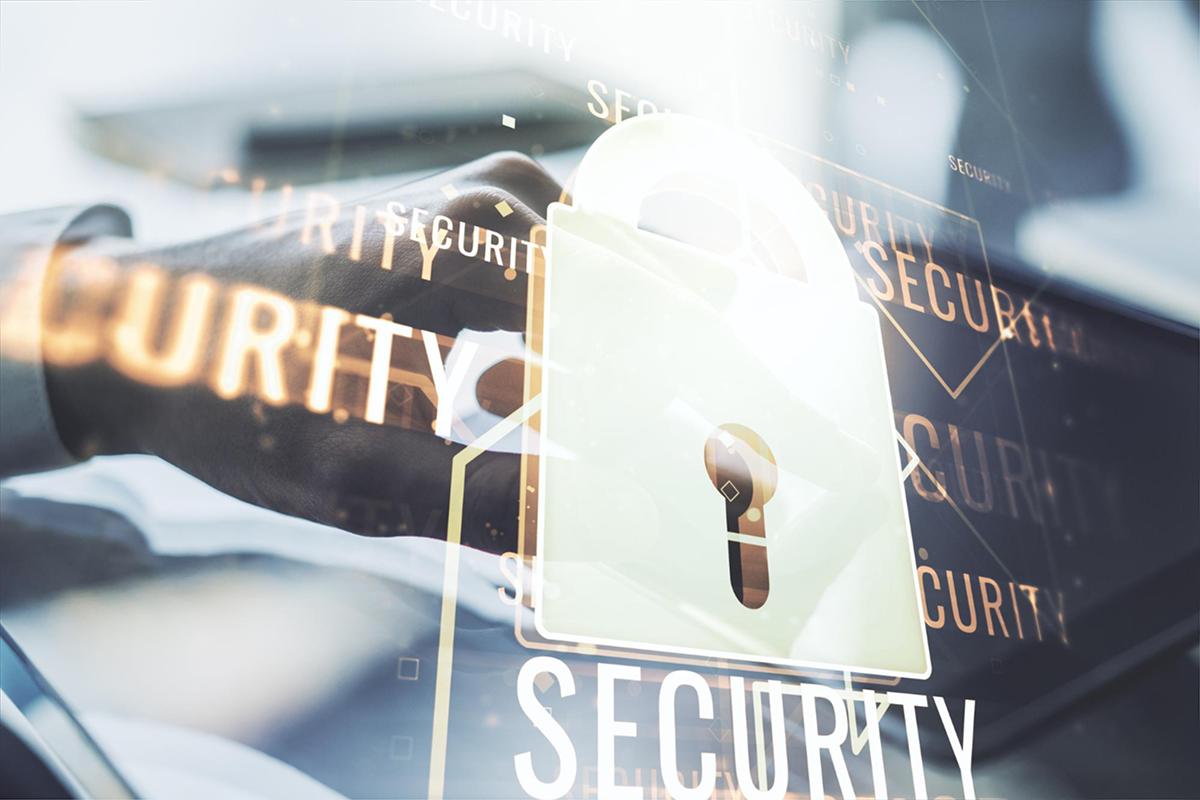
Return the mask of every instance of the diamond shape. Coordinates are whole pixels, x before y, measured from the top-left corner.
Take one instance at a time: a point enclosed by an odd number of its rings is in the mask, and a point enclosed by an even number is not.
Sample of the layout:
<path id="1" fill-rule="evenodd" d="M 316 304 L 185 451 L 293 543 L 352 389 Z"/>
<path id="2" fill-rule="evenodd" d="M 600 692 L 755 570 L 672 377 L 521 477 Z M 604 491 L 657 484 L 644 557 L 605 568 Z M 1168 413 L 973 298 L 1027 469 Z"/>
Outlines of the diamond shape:
<path id="1" fill-rule="evenodd" d="M 727 498 L 728 502 L 734 502 L 740 493 L 732 483 L 733 482 L 727 480 L 720 488 L 721 493 Z"/>
<path id="2" fill-rule="evenodd" d="M 708 727 L 709 730 L 714 739 L 719 742 L 725 742 L 729 736 L 730 730 L 719 717 L 713 720 Z"/>

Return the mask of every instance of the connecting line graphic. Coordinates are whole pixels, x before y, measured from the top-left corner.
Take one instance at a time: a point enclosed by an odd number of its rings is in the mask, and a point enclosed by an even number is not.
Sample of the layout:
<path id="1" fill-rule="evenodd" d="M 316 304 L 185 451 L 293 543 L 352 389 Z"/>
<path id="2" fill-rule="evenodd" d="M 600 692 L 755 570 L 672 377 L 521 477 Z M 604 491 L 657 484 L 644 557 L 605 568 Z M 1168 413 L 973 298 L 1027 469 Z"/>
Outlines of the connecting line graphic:
<path id="1" fill-rule="evenodd" d="M 860 733 L 858 726 L 858 718 L 854 703 L 858 701 L 864 702 L 864 714 L 874 713 L 876 726 L 891 705 L 886 692 L 875 695 L 874 709 L 865 707 L 866 697 L 863 692 L 854 690 L 851 672 L 843 672 L 844 689 L 835 690 L 846 702 L 851 748 L 854 755 L 860 754 L 868 741 L 872 725 L 869 721 Z M 759 786 L 768 786 L 766 753 L 767 749 L 763 708 L 763 696 L 769 689 L 767 681 L 754 681 L 751 685 L 751 703 L 753 711 L 755 735 L 756 766 Z M 783 695 L 802 696 L 801 684 L 781 683 L 781 691 Z M 797 705 L 787 720 L 801 725 L 802 705 Z"/>
<path id="2" fill-rule="evenodd" d="M 444 796 L 445 764 L 448 736 L 449 708 L 457 603 L 460 546 L 462 529 L 466 467 L 469 463 L 492 447 L 506 435 L 519 427 L 541 409 L 541 395 L 534 397 L 462 450 L 453 459 L 447 531 L 447 546 L 445 550 L 444 585 L 440 623 L 435 690 L 432 745 L 428 794 L 431 800 L 441 800 Z"/>
<path id="3" fill-rule="evenodd" d="M 980 407 L 987 398 L 987 393 L 995 391 L 995 387 L 1008 377 L 1008 372 L 997 372 L 983 388 L 983 392 L 972 403 L 964 414 L 959 424 L 967 424 L 973 420 Z M 941 447 L 938 452 L 927 458 L 923 462 L 931 468 L 945 465 L 941 459 L 951 457 L 947 447 Z"/>
<path id="4" fill-rule="evenodd" d="M 1021 134 L 1012 116 L 1011 107 L 1006 85 L 1000 65 L 998 53 L 986 9 L 981 4 L 980 9 L 988 39 L 1007 116 L 1014 141 L 1014 148 L 1025 185 L 1027 199 L 1030 205 L 1035 204 L 1023 150 L 1021 146 Z M 1047 524 L 1043 515 L 1040 527 L 1045 551 L 1055 590 L 1059 590 L 1059 578 Z M 1031 452 L 1023 414 L 1017 393 L 1015 381 L 1011 381 L 1013 397 L 1022 438 L 1022 443 L 1027 453 Z M 1048 273 L 1044 282 L 1038 287 L 1034 295 L 1034 299 L 1039 296 L 1051 278 Z M 1005 357 L 1011 375 L 1011 359 L 1006 348 Z M 970 203 L 970 192 L 966 195 Z M 1043 272 L 1048 272 L 1043 264 Z"/>
<path id="5" fill-rule="evenodd" d="M 1001 103 L 962 58 L 915 0 L 909 0 L 931 29 L 942 41 L 946 47 L 992 104 L 997 112 L 1008 122 L 1015 139 L 1025 142 L 1026 146 L 1036 150 L 1018 129 L 1007 103 Z M 1023 158 L 1021 158 L 1023 177 L 1026 182 L 1026 188 L 1027 196 L 1031 192 L 1028 181 L 1028 177 L 1025 173 Z M 983 4 L 979 4 L 984 18 L 984 23 L 990 37 L 990 30 Z M 1040 153 L 1036 154 L 1041 157 Z"/>
<path id="6" fill-rule="evenodd" d="M 1032 205 L 1034 199 L 1021 142 L 1030 147 L 1013 119 L 993 36 L 985 7 L 980 7 L 1004 101 L 1003 105 L 996 99 L 958 54 L 925 12 L 912 0 L 913 5 L 937 35 L 1007 121 L 1013 136 L 1014 146 L 1025 187 L 1027 200 Z M 1040 527 L 1054 586 L 1057 591 L 1060 584 L 1046 524 L 1043 520 Z M 1029 452 L 1029 443 L 1014 380 L 1010 381 L 1024 448 Z M 1025 308 L 1038 299 L 1052 278 L 1044 262 L 1041 267 L 1046 277 L 1036 289 L 1032 298 L 1026 302 Z M 1012 373 L 1011 358 L 1006 346 L 1004 353 L 1010 377 Z M 974 211 L 970 190 L 965 195 L 973 215 Z M 990 265 L 988 268 L 990 281 Z"/>
<path id="7" fill-rule="evenodd" d="M 1014 316 L 1013 322 L 1001 331 L 1001 335 L 997 338 L 956 389 L 952 389 L 899 323 L 869 289 L 863 278 L 855 272 L 855 277 L 871 297 L 878 308 L 894 326 L 943 388 L 948 392 L 952 399 L 957 399 L 1004 340 L 1012 337 L 1017 320 L 1028 312 L 1030 301 L 1026 301 L 1020 313 Z"/>
<path id="8" fill-rule="evenodd" d="M 1013 368 L 1010 349 L 1006 346 L 1002 348 L 1011 391 L 1022 443 L 1026 453 L 1032 453 Z M 1050 540 L 1050 536 L 1044 513 L 1042 517 L 1039 527 L 1052 582 L 1055 593 L 1060 591 L 1061 584 Z M 1039 298 L 1051 280 L 1051 276 L 1043 263 L 1042 268 L 1047 274 L 1044 280 L 1036 288 L 1032 297 L 1025 302 L 1022 312 L 1014 318 L 1008 335 L 1001 334 L 1000 342 L 1012 337 L 1011 330 L 1015 329 L 1016 322 L 1027 312 L 1031 304 Z M 1047 601 L 1057 616 L 1058 610 L 1052 595 Z M 973 202 L 969 190 L 965 196 L 973 214 L 974 212 Z M 1034 498 L 1041 514 L 1041 499 L 1035 492 Z M 962 512 L 952 503 L 956 511 L 962 516 Z M 949 498 L 944 489 L 939 487 L 943 494 Z"/>

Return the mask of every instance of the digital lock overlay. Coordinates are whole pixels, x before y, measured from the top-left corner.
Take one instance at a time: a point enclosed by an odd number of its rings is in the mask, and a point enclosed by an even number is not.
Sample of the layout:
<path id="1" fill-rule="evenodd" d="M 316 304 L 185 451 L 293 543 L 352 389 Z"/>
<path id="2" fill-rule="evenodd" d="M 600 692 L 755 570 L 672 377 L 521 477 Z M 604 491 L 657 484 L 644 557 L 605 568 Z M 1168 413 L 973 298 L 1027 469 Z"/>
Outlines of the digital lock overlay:
<path id="1" fill-rule="evenodd" d="M 537 557 L 541 476 L 540 452 L 543 375 L 541 361 L 546 333 L 546 267 L 540 247 L 529 280 L 523 405 L 460 452 L 454 461 L 448 524 L 448 541 L 454 545 L 460 541 L 467 464 L 512 432 L 521 429 L 521 483 L 525 496 L 520 511 L 517 552 L 504 554 L 505 572 L 512 579 L 516 590 L 512 596 L 500 590 L 514 608 L 514 637 L 525 649 L 600 658 L 631 659 L 689 667 L 725 669 L 730 667 L 764 676 L 751 684 L 758 738 L 761 742 L 762 691 L 768 677 L 792 682 L 803 679 L 844 683 L 848 692 L 853 684 L 896 686 L 902 676 L 797 665 L 779 665 L 748 658 L 732 659 L 581 641 L 565 641 L 544 636 L 529 621 L 537 590 L 533 565 Z M 452 673 L 459 564 L 456 547 L 447 548 L 437 667 L 429 796 L 443 797 L 449 720 L 450 677 Z M 801 151 L 794 152 L 880 188 L 908 196 L 909 200 L 929 206 L 974 226 L 982 247 L 982 232 L 974 219 L 913 196 L 868 177 Z M 943 378 L 884 305 L 875 300 L 881 314 L 893 324 L 950 395 L 957 396 L 978 370 L 977 365 L 955 390 Z M 734 450 L 754 447 L 753 432 L 714 431 L 713 438 Z M 896 437 L 910 459 L 901 472 L 901 482 L 922 464 L 903 438 Z M 704 461 L 717 490 L 714 455 L 706 444 Z M 529 238 L 546 247 L 547 230 L 536 225 Z M 573 173 L 560 198 L 565 201 L 577 175 Z M 735 521 L 727 521 L 732 545 Z M 763 139 L 772 144 L 792 150 L 791 146 Z M 748 508 L 739 515 L 745 523 Z"/>

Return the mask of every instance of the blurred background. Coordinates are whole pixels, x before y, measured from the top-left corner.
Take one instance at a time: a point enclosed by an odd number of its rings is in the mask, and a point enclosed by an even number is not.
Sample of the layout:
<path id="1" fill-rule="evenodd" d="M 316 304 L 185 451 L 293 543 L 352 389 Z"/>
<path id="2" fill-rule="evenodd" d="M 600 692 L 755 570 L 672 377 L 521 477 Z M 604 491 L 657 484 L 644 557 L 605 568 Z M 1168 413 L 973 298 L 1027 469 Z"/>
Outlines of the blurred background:
<path id="1" fill-rule="evenodd" d="M 623 91 L 633 114 L 639 103 L 717 119 L 778 139 L 982 220 L 991 245 L 1032 265 L 1172 318 L 1197 323 L 1200 282 L 1185 230 L 1198 207 L 1196 3 L 1141 3 L 962 5 L 952 3 L 880 4 L 662 2 L 637 4 L 371 3 L 335 8 L 320 3 L 216 5 L 183 2 L 152 5 L 6 3 L 2 90 L 7 113 L 0 125 L 0 209 L 6 211 L 95 198 L 120 199 L 133 211 L 140 236 L 172 240 L 244 223 L 255 185 L 269 192 L 284 184 L 327 184 L 352 195 L 502 147 L 538 154 L 564 181 L 575 156 L 603 127 L 587 111 L 589 81 L 599 81 L 609 104 Z M 1005 180 L 1005 190 L 972 191 L 945 166 L 950 150 Z M 500 113 L 520 116 L 514 133 L 499 128 Z"/>
<path id="2" fill-rule="evenodd" d="M 349 201 L 502 149 L 529 153 L 565 186 L 588 145 L 623 114 L 673 112 L 699 115 L 788 146 L 978 220 L 995 274 L 1120 316 L 1090 322 L 1125 337 L 1144 347 L 1168 335 L 1188 375 L 1167 387 L 1184 436 L 1161 461 L 1148 450 L 1112 456 L 1132 471 L 1172 470 L 1195 487 L 1195 329 L 1200 320 L 1200 266 L 1193 233 L 1200 211 L 1200 37 L 1196 2 L 1001 3 L 645 2 L 408 2 L 404 3 L 22 3 L 0 4 L 0 212 L 109 200 L 130 211 L 139 241 L 168 243 L 203 237 L 275 214 L 309 188 Z M 427 787 L 429 709 L 443 560 L 436 541 L 363 540 L 239 503 L 152 458 L 124 457 L 4 482 L 0 604 L 5 628 L 66 700 L 137 792 L 150 796 L 422 796 Z M 1086 676 L 1091 699 L 1039 733 L 1011 719 L 1005 744 L 975 769 L 979 796 L 1198 796 L 1195 602 L 1168 621 L 1130 621 L 1130 642 L 1166 659 L 1109 660 L 1074 651 L 1071 678 Z M 509 725 L 514 666 L 527 655 L 512 640 L 512 607 L 498 601 L 507 582 L 496 559 L 468 552 L 461 598 L 466 653 L 455 751 L 456 796 L 494 796 L 488 769 L 510 778 L 513 746 L 495 747 Z M 1154 413 L 1149 390 L 1130 379 L 1113 392 L 1128 419 Z M 930 796 L 962 793 L 953 761 L 930 759 Z M 1196 550 L 1195 495 L 1170 532 L 1185 555 Z M 470 397 L 458 411 L 467 422 L 492 419 Z"/>

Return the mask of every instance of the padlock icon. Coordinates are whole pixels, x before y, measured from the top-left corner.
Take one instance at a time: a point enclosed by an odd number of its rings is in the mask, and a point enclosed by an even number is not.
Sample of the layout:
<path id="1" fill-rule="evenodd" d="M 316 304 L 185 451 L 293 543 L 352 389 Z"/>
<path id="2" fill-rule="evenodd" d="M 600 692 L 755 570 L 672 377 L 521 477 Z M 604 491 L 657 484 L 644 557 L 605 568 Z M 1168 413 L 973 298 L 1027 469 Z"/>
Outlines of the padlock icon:
<path id="1" fill-rule="evenodd" d="M 548 211 L 537 529 L 533 621 L 543 638 L 583 645 L 920 678 L 929 677 L 929 657 L 877 312 L 858 297 L 855 277 L 839 237 L 815 201 L 793 175 L 750 141 L 707 121 L 676 114 L 647 116 L 619 123 L 592 143 L 577 172 L 573 206 L 553 203 Z M 804 281 L 726 258 L 637 228 L 643 200 L 667 177 L 688 172 L 710 173 L 732 182 L 775 216 L 789 235 L 791 267 Z"/>

